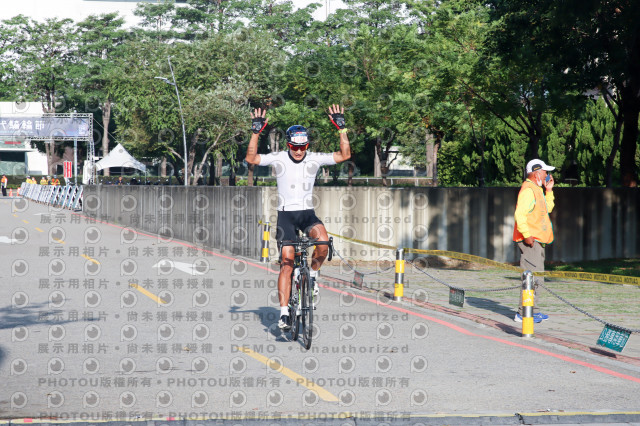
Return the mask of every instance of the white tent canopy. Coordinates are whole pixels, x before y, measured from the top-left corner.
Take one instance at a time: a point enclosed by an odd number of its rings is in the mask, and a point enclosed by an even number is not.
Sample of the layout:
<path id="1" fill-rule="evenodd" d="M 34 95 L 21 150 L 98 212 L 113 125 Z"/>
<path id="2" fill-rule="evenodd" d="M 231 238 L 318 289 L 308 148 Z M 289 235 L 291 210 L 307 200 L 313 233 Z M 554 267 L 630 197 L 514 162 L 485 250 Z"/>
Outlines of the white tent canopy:
<path id="1" fill-rule="evenodd" d="M 96 169 L 98 171 L 106 168 L 117 167 L 123 167 L 134 168 L 144 172 L 146 172 L 146 166 L 131 156 L 121 144 L 118 144 L 114 149 L 110 151 L 108 155 L 99 161 L 95 163 Z"/>

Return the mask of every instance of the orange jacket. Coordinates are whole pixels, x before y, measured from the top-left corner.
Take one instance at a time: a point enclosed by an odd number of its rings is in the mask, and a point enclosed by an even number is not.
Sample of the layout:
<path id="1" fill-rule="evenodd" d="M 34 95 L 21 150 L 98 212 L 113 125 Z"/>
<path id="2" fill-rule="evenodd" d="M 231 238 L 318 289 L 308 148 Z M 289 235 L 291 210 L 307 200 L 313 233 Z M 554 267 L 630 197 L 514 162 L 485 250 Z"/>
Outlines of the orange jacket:
<path id="1" fill-rule="evenodd" d="M 531 236 L 537 241 L 544 244 L 549 244 L 554 241 L 553 228 L 550 219 L 545 198 L 542 189 L 532 182 L 527 179 L 522 185 L 518 198 L 518 202 L 520 202 L 520 194 L 525 190 L 529 189 L 533 190 L 535 201 L 533 208 L 526 214 L 526 223 L 529 229 Z M 525 238 L 522 233 L 518 230 L 518 224 L 516 220 L 513 235 L 513 241 L 518 242 L 523 241 Z M 516 210 L 519 208 L 516 205 Z"/>

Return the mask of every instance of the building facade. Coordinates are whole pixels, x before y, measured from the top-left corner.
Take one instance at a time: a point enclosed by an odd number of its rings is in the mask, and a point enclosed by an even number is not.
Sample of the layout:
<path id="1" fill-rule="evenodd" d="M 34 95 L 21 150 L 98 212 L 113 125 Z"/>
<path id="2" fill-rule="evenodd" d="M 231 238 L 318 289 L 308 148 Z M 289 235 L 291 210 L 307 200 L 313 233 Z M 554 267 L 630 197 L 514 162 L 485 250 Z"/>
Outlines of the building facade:
<path id="1" fill-rule="evenodd" d="M 0 135 L 0 174 L 11 175 L 47 175 L 47 159 L 45 154 L 38 151 L 35 147 L 30 139 L 18 133 L 14 135 Z M 7 102 L 0 102 L 0 129 L 9 129 L 13 122 L 21 117 L 30 116 L 37 116 L 42 114 L 42 105 L 38 102 L 27 102 L 23 103 Z"/>

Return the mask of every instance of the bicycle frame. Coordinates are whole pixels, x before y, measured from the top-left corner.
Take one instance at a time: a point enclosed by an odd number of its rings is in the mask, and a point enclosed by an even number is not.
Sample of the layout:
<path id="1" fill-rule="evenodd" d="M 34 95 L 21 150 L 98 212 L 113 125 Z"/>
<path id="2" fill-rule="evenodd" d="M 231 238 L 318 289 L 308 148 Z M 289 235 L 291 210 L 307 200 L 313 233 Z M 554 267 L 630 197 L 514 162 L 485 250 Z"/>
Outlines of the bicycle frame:
<path id="1" fill-rule="evenodd" d="M 311 246 L 318 245 L 328 245 L 329 249 L 328 260 L 331 261 L 333 253 L 333 237 L 326 241 L 317 241 L 317 239 L 311 239 L 304 235 L 291 242 L 279 242 L 279 248 L 290 246 L 294 246 L 294 258 L 289 298 L 289 310 L 291 322 L 291 326 L 292 340 L 297 340 L 299 332 L 299 326 L 302 321 L 302 326 L 304 345 L 306 349 L 310 349 L 312 338 L 313 316 L 313 290 L 311 287 L 310 268 L 308 262 L 308 250 Z"/>

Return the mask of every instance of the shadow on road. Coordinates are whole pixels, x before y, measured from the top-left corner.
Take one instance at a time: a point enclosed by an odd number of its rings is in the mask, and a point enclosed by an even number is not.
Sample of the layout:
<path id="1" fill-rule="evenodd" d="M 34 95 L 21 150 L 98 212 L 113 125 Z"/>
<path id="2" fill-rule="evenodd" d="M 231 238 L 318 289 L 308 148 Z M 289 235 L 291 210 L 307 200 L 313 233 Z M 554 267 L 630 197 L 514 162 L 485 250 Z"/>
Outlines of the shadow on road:
<path id="1" fill-rule="evenodd" d="M 12 329 L 12 341 L 22 341 L 30 337 L 27 327 L 36 326 L 50 326 L 60 325 L 73 322 L 85 322 L 98 321 L 98 318 L 84 318 L 80 317 L 74 318 L 69 316 L 68 311 L 65 318 L 65 311 L 58 309 L 50 309 L 49 303 L 29 303 L 22 307 L 17 307 L 10 305 L 0 308 L 0 329 Z M 0 368 L 6 357 L 6 352 L 0 347 Z M 58 333 L 63 331 L 50 329 L 50 333 Z"/>
<path id="2" fill-rule="evenodd" d="M 63 324 L 71 322 L 84 322 L 97 321 L 99 318 L 71 318 L 67 315 L 65 318 L 65 311 L 58 309 L 50 309 L 49 303 L 31 303 L 23 307 L 15 307 L 10 305 L 0 308 L 0 329 L 10 329 L 18 327 L 27 327 L 35 325 L 52 325 Z"/>
<path id="3" fill-rule="evenodd" d="M 493 300 L 485 298 L 470 297 L 465 297 L 465 302 L 469 305 L 476 308 L 487 310 L 503 315 L 508 318 L 512 319 L 515 313 L 513 307 L 509 306 L 505 306 Z"/>
<path id="4" fill-rule="evenodd" d="M 279 317 L 279 309 L 272 307 L 261 307 L 256 310 L 242 310 L 237 307 L 233 306 L 229 310 L 232 319 L 236 319 L 246 321 L 254 321 L 259 318 L 260 323 L 264 328 L 263 330 L 270 334 L 273 338 L 278 339 L 282 334 L 280 330 L 277 326 L 277 324 Z M 245 325 L 249 325 L 246 322 Z"/>

